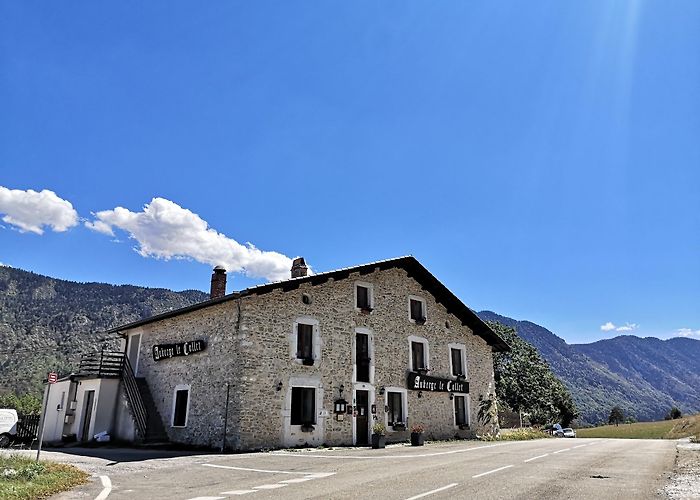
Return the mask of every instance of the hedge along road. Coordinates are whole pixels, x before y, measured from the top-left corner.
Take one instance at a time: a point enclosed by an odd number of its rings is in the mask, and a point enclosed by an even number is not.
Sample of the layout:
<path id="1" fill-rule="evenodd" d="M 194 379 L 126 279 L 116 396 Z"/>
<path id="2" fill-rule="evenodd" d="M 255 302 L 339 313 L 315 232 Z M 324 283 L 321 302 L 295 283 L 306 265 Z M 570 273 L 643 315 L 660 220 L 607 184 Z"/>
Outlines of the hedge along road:
<path id="1" fill-rule="evenodd" d="M 352 498 L 380 495 L 387 499 L 448 498 L 654 498 L 664 485 L 673 466 L 676 445 L 674 441 L 650 440 L 547 439 L 531 441 L 492 443 L 470 442 L 435 443 L 422 447 L 395 446 L 383 450 L 353 449 L 304 450 L 230 455 L 196 455 L 174 458 L 170 452 L 164 452 L 163 458 L 150 458 L 140 449 L 140 456 L 124 449 L 121 457 L 115 456 L 119 450 L 104 450 L 105 458 L 88 458 L 53 452 L 47 458 L 76 464 L 96 475 L 109 475 L 113 487 L 108 498 L 191 499 L 209 500 L 240 497 L 261 498 Z M 85 498 L 102 487 L 97 479 L 95 484 L 80 488 L 72 494 Z"/>

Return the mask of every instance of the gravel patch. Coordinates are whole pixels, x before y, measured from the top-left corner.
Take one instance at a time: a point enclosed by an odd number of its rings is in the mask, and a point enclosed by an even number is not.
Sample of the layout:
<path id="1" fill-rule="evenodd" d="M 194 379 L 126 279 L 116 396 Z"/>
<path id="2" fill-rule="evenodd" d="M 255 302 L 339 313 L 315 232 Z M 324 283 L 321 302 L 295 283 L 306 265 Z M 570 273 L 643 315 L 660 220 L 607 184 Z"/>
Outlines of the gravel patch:
<path id="1" fill-rule="evenodd" d="M 695 444 L 687 442 L 678 443 L 677 449 L 676 462 L 671 480 L 664 490 L 670 499 L 700 499 L 700 444 Z"/>

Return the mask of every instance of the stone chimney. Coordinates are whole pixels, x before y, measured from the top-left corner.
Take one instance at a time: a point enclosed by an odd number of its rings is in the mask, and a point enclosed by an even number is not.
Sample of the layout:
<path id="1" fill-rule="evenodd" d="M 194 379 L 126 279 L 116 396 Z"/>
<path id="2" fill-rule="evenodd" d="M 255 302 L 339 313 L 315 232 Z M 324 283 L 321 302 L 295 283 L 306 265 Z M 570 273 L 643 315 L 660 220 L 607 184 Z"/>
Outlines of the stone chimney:
<path id="1" fill-rule="evenodd" d="M 226 294 L 226 281 L 227 283 L 226 269 L 221 266 L 216 266 L 213 271 L 211 279 L 210 299 L 222 297 Z"/>
<path id="2" fill-rule="evenodd" d="M 308 268 L 303 257 L 299 257 L 295 259 L 294 258 L 291 270 L 291 278 L 294 278 L 307 276 Z"/>

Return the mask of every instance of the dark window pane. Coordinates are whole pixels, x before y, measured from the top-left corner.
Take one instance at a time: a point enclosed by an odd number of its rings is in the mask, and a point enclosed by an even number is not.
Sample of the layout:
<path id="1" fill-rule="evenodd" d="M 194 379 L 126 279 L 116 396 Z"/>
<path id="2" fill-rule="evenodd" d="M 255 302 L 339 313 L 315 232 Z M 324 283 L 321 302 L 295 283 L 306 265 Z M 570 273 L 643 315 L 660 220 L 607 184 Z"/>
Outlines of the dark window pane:
<path id="1" fill-rule="evenodd" d="M 411 319 L 416 320 L 423 320 L 425 316 L 423 312 L 423 306 L 422 302 L 417 300 L 411 299 L 410 302 L 410 309 Z"/>
<path id="2" fill-rule="evenodd" d="M 292 392 L 291 423 L 293 425 L 311 425 L 315 423 L 315 388 L 293 387 Z"/>
<path id="3" fill-rule="evenodd" d="M 462 353 L 461 349 L 451 348 L 452 368 L 452 374 L 456 376 L 459 375 L 464 375 L 464 371 L 462 365 Z"/>
<path id="4" fill-rule="evenodd" d="M 403 415 L 402 398 L 402 394 L 397 392 L 388 392 L 388 404 L 389 408 L 388 419 L 390 425 L 399 422 L 404 422 Z"/>
<path id="5" fill-rule="evenodd" d="M 425 361 L 424 352 L 424 344 L 421 342 L 412 342 L 411 346 L 413 369 L 416 370 L 420 369 L 427 368 Z"/>
<path id="6" fill-rule="evenodd" d="M 297 358 L 306 359 L 312 359 L 313 355 L 313 326 L 306 324 L 298 324 L 297 341 Z"/>
<path id="7" fill-rule="evenodd" d="M 173 419 L 173 426 L 185 426 L 187 416 L 188 390 L 176 390 L 175 405 L 175 409 Z"/>
<path id="8" fill-rule="evenodd" d="M 467 423 L 466 416 L 465 396 L 454 396 L 455 421 L 457 425 L 462 425 Z"/>
<path id="9" fill-rule="evenodd" d="M 362 286 L 357 286 L 357 307 L 361 309 L 370 309 L 370 305 L 369 288 Z"/>
<path id="10" fill-rule="evenodd" d="M 357 381 L 364 382 L 369 382 L 370 363 L 369 352 L 369 336 L 366 334 L 358 333 L 356 336 L 356 355 L 357 377 Z"/>

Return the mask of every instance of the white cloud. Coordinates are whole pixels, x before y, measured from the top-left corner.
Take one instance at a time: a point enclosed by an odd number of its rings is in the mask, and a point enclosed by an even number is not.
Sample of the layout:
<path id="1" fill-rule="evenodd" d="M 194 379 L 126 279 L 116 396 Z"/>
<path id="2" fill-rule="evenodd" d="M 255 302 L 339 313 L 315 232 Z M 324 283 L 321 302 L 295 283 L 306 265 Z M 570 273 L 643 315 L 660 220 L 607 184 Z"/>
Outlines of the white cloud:
<path id="1" fill-rule="evenodd" d="M 241 272 L 249 276 L 277 280 L 289 278 L 292 261 L 289 257 L 275 251 L 262 251 L 249 243 L 243 245 L 209 227 L 208 223 L 192 212 L 167 199 L 155 198 L 140 212 L 134 212 L 122 207 L 95 213 L 96 220 L 84 223 L 88 228 L 111 236 L 115 227 L 127 232 L 131 238 L 138 242 L 137 252 L 144 257 L 168 259 L 190 258 L 209 265 L 222 265 L 230 272 Z"/>
<path id="2" fill-rule="evenodd" d="M 600 329 L 607 332 L 609 331 L 626 332 L 636 331 L 639 325 L 635 323 L 627 323 L 623 326 L 617 326 L 611 322 L 606 322 L 605 324 L 601 325 Z"/>
<path id="3" fill-rule="evenodd" d="M 683 337 L 691 337 L 695 336 L 700 337 L 700 329 L 696 330 L 694 330 L 690 328 L 680 328 L 676 331 L 678 336 Z"/>
<path id="4" fill-rule="evenodd" d="M 78 215 L 71 203 L 59 197 L 52 191 L 46 189 L 39 192 L 32 190 L 13 190 L 0 186 L 0 213 L 5 214 L 2 218 L 3 221 L 18 228 L 20 232 L 31 232 L 42 235 L 46 226 L 51 227 L 53 231 L 62 232 L 78 224 Z"/>

